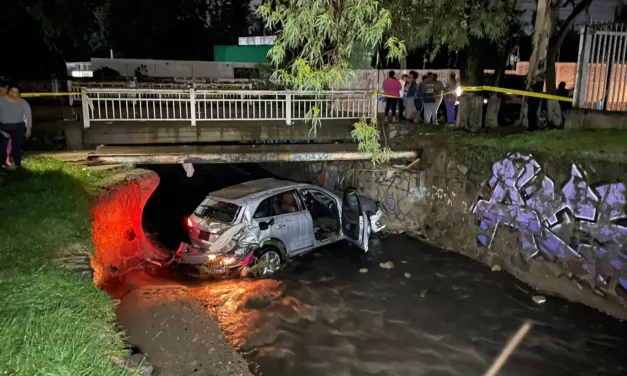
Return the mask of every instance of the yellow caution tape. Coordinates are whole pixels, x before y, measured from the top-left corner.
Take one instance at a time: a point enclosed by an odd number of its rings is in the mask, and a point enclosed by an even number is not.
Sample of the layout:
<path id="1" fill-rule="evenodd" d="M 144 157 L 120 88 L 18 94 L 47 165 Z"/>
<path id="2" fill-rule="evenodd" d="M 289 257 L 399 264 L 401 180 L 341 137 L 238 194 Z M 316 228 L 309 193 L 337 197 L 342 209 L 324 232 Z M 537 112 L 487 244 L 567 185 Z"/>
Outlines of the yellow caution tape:
<path id="1" fill-rule="evenodd" d="M 93 103 L 91 99 L 88 97 L 87 93 L 83 91 L 84 92 L 77 93 L 79 92 L 58 92 L 36 93 L 23 93 L 22 92 L 21 97 L 26 98 L 43 97 L 48 96 L 73 96 L 82 95 L 86 97 L 87 97 L 88 105 L 93 112 L 94 108 Z"/>
<path id="2" fill-rule="evenodd" d="M 528 91 L 507 89 L 499 88 L 500 87 L 483 86 L 483 90 L 503 93 L 515 95 L 535 97 L 544 99 L 561 101 L 568 102 L 573 102 L 573 98 L 543 93 L 532 92 Z M 467 90 L 464 87 L 463 90 Z"/>
<path id="3" fill-rule="evenodd" d="M 484 91 L 488 91 L 504 93 L 513 95 L 517 95 L 531 97 L 535 97 L 544 99 L 561 101 L 566 102 L 573 102 L 573 98 L 554 95 L 543 93 L 539 93 L 535 92 L 511 89 L 502 88 L 489 86 L 461 86 L 462 91 L 471 92 Z M 392 96 L 379 93 L 374 94 L 380 97 L 393 98 L 401 99 L 401 96 Z M 456 91 L 449 91 L 441 94 L 435 95 L 437 96 L 446 95 L 456 93 Z"/>
<path id="4" fill-rule="evenodd" d="M 34 97 L 55 96 L 72 96 L 79 95 L 82 93 L 75 92 L 52 92 L 48 93 L 22 93 L 21 96 L 25 98 Z"/>

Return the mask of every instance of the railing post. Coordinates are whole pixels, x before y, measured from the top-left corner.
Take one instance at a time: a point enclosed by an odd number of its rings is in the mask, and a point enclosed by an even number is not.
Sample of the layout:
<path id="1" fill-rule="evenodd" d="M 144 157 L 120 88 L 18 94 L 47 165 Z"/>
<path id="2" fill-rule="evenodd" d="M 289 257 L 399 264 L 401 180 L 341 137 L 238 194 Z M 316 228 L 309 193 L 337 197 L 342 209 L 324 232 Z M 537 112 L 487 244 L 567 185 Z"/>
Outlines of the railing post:
<path id="1" fill-rule="evenodd" d="M 71 80 L 67 80 L 67 84 L 68 92 L 71 93 L 73 92 L 72 83 L 72 81 Z M 69 106 L 72 107 L 74 102 L 74 95 L 69 95 Z"/>
<path id="2" fill-rule="evenodd" d="M 373 117 L 378 119 L 378 94 L 373 92 L 371 104 L 372 106 L 372 115 Z"/>
<path id="3" fill-rule="evenodd" d="M 90 126 L 90 116 L 89 99 L 87 95 L 86 94 L 86 88 L 81 88 L 80 97 L 81 97 L 82 109 L 83 122 L 84 128 L 89 128 Z"/>
<path id="4" fill-rule="evenodd" d="M 191 124 L 192 126 L 196 126 L 196 106 L 195 89 L 191 87 L 190 92 L 190 96 Z"/>
<path id="5" fill-rule="evenodd" d="M 590 32 L 588 25 L 587 25 L 581 30 L 580 40 L 579 54 L 576 75 L 573 97 L 573 108 L 584 108 L 586 104 L 585 102 L 587 95 L 588 75 L 588 71 L 590 63 L 592 40 L 595 32 Z"/>
<path id="6" fill-rule="evenodd" d="M 286 124 L 288 125 L 292 125 L 292 94 L 288 93 L 286 95 L 286 100 L 285 104 L 286 108 Z"/>

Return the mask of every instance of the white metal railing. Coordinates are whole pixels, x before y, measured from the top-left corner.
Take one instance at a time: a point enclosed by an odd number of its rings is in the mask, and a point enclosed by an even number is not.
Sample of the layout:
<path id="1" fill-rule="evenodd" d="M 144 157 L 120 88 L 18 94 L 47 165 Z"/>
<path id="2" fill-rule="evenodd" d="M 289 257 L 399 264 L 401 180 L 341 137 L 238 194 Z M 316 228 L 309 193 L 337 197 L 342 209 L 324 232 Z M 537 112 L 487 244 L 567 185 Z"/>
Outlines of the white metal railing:
<path id="1" fill-rule="evenodd" d="M 365 115 L 370 115 L 377 105 L 376 99 L 369 91 L 340 91 L 306 92 L 235 90 L 197 90 L 192 88 L 188 90 L 126 89 L 105 89 L 83 88 L 87 96 L 82 96 L 84 127 L 88 128 L 92 122 L 107 121 L 189 121 L 193 127 L 200 121 L 283 121 L 290 126 L 295 121 L 308 120 L 315 111 L 317 119 L 323 120 L 342 119 L 358 119 Z"/>
<path id="2" fill-rule="evenodd" d="M 573 102 L 574 107 L 612 111 L 627 111 L 627 27 L 622 24 L 590 24 L 583 28 L 580 35 L 579 53 Z"/>
<path id="3" fill-rule="evenodd" d="M 193 88 L 203 90 L 216 90 L 220 89 L 233 90 L 250 90 L 254 87 L 252 81 L 240 82 L 233 80 L 217 80 L 217 82 L 143 82 L 130 81 L 110 82 L 75 82 L 68 80 L 67 84 L 69 92 L 73 92 L 77 94 L 69 96 L 69 105 L 73 106 L 75 101 L 80 103 L 81 90 L 85 88 L 94 89 L 156 89 L 183 90 Z"/>

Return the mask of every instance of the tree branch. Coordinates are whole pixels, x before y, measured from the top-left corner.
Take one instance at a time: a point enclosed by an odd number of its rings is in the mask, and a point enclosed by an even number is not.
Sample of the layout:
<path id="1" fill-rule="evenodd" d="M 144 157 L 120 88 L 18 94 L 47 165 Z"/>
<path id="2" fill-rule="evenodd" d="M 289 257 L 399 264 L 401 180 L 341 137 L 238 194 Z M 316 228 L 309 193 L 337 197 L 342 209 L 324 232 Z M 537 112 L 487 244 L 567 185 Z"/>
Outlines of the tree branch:
<path id="1" fill-rule="evenodd" d="M 585 10 L 589 7 L 593 0 L 582 0 L 574 7 L 572 11 L 564 22 L 560 27 L 560 29 L 554 37 L 557 44 L 557 46 L 561 46 L 568 32 L 572 27 L 577 17 Z"/>

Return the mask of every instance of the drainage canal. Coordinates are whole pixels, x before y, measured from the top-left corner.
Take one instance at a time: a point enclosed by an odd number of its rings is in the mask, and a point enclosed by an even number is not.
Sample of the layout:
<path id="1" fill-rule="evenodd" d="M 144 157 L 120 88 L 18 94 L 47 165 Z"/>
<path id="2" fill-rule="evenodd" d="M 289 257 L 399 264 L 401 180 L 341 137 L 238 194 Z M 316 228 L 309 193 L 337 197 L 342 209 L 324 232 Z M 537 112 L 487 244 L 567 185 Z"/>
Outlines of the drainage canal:
<path id="1" fill-rule="evenodd" d="M 523 321 L 532 320 L 533 328 L 504 367 L 502 375 L 527 376 L 541 372 L 548 375 L 627 375 L 627 326 L 592 309 L 551 297 L 542 305 L 533 304 L 532 297 L 536 293 L 504 273 L 492 272 L 486 267 L 465 257 L 437 249 L 403 236 L 373 239 L 368 255 L 342 243 L 327 247 L 295 262 L 292 266 L 271 279 L 244 279 L 204 282 L 175 279 L 155 281 L 141 293 L 156 307 L 170 307 L 164 314 L 129 305 L 120 315 L 132 343 L 151 355 L 161 374 L 182 375 L 219 373 L 193 373 L 217 362 L 236 362 L 215 349 L 220 335 L 206 330 L 211 325 L 207 317 L 215 317 L 229 344 L 241 353 L 254 373 L 268 375 L 465 375 L 479 375 L 484 373 Z M 193 178 L 186 178 L 181 167 L 151 167 L 161 176 L 161 184 L 147 205 L 144 214 L 144 225 L 171 249 L 186 238 L 185 219 L 209 191 L 248 180 L 268 176 L 256 169 L 215 165 L 197 168 Z M 177 333 L 165 334 L 169 327 L 176 327 Z M 172 301 L 186 302 L 173 306 Z"/>

